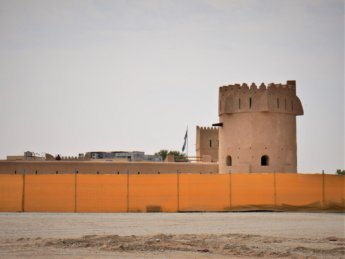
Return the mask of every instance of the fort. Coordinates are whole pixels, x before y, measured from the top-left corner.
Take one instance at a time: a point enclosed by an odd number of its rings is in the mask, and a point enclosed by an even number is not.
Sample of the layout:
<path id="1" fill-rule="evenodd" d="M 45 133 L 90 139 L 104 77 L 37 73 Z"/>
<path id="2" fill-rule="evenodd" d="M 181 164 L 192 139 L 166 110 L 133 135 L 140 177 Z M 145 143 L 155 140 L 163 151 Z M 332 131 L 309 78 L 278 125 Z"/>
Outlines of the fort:
<path id="1" fill-rule="evenodd" d="M 311 211 L 344 211 L 345 207 L 344 186 L 345 176 L 321 174 L 297 174 L 297 163 L 296 116 L 303 115 L 303 107 L 296 93 L 296 81 L 287 81 L 286 84 L 262 84 L 258 87 L 253 83 L 250 87 L 246 84 L 236 84 L 219 87 L 219 121 L 208 127 L 196 126 L 196 153 L 197 161 L 177 162 L 169 157 L 164 162 L 158 155 L 146 155 L 142 152 L 114 151 L 94 151 L 74 157 L 64 157 L 60 160 L 54 160 L 54 156 L 48 156 L 44 159 L 31 152 L 26 152 L 24 156 L 10 156 L 8 160 L 0 160 L 0 211 L 41 212 L 140 212 L 213 211 L 267 210 L 290 211 L 294 210 Z"/>
<path id="2" fill-rule="evenodd" d="M 303 115 L 303 108 L 301 102 L 296 94 L 296 82 L 291 80 L 283 84 L 261 84 L 258 88 L 254 82 L 250 87 L 245 83 L 223 86 L 219 88 L 219 123 L 215 123 L 213 127 L 196 127 L 196 155 L 200 160 L 196 162 L 163 162 L 157 157 L 146 155 L 142 152 L 89 152 L 82 156 L 82 159 L 63 159 L 63 161 L 49 161 L 26 156 L 21 160 L 15 160 L 19 156 L 14 156 L 9 161 L 0 161 L 0 173 L 28 174 L 49 173 L 117 173 L 121 174 L 126 173 L 134 174 L 147 173 L 174 173 L 178 172 L 185 173 L 218 173 L 281 172 L 297 173 L 297 165 L 296 116 Z M 132 157 L 146 157 L 146 161 L 141 161 Z M 131 157 L 129 161 L 124 160 L 124 158 Z M 98 158 L 109 158 L 104 160 Z"/>

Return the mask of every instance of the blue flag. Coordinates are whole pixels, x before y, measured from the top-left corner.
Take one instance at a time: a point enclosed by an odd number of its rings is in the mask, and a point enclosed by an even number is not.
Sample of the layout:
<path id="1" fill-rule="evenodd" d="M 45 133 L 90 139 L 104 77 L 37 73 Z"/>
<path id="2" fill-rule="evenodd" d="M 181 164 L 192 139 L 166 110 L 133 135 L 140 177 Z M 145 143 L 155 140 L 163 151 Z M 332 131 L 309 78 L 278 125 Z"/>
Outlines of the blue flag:
<path id="1" fill-rule="evenodd" d="M 187 128 L 184 139 L 184 143 L 182 148 L 182 152 L 185 150 L 187 142 L 188 136 L 188 128 Z"/>

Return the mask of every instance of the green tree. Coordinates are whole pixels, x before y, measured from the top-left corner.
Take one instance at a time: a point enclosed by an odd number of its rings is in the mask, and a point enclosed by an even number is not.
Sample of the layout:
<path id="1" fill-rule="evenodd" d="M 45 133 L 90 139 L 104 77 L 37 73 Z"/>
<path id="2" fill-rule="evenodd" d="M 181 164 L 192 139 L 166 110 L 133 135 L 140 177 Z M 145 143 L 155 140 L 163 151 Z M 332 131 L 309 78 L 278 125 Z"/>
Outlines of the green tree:
<path id="1" fill-rule="evenodd" d="M 163 161 L 165 160 L 168 154 L 168 150 L 163 149 L 161 150 L 160 151 L 155 153 L 154 155 L 158 155 L 162 157 Z"/>
<path id="2" fill-rule="evenodd" d="M 187 159 L 186 154 L 182 153 L 182 152 L 174 150 L 170 150 L 172 151 L 169 151 L 168 155 L 174 155 L 175 162 L 186 162 L 188 161 L 188 157 Z"/>
<path id="3" fill-rule="evenodd" d="M 336 172 L 337 175 L 345 175 L 345 170 L 337 169 Z"/>
<path id="4" fill-rule="evenodd" d="M 162 157 L 163 161 L 166 159 L 167 155 L 173 155 L 174 157 L 175 162 L 187 162 L 188 160 L 185 154 L 179 151 L 173 150 L 168 151 L 168 150 L 163 149 L 158 152 L 155 153 L 155 155 L 158 155 Z"/>

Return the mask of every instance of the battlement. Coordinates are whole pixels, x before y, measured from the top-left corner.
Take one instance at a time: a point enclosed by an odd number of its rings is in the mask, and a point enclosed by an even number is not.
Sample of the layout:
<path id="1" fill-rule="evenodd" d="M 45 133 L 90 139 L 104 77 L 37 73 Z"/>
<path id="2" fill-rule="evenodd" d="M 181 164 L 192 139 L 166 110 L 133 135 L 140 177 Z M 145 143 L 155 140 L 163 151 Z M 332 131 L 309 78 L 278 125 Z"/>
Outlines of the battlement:
<path id="1" fill-rule="evenodd" d="M 262 83 L 258 86 L 253 82 L 249 87 L 247 83 L 238 84 L 234 84 L 223 86 L 220 87 L 220 92 L 227 91 L 234 91 L 239 90 L 246 91 L 269 90 L 267 91 L 283 90 L 287 90 L 296 93 L 296 81 L 294 80 L 288 80 L 285 84 L 281 84 L 269 83 L 266 87 L 265 83 Z"/>
<path id="2" fill-rule="evenodd" d="M 247 83 L 239 84 L 233 84 L 225 86 L 221 86 L 219 89 L 219 115 L 243 112 L 273 112 L 286 113 L 296 115 L 303 115 L 303 108 L 299 99 L 296 95 L 296 81 L 292 80 L 288 80 L 285 84 L 280 84 L 270 83 L 266 86 L 263 82 L 258 86 L 253 82 L 249 87 Z"/>
<path id="3" fill-rule="evenodd" d="M 209 127 L 197 126 L 197 130 L 202 131 L 218 131 L 218 128 L 216 127 Z"/>

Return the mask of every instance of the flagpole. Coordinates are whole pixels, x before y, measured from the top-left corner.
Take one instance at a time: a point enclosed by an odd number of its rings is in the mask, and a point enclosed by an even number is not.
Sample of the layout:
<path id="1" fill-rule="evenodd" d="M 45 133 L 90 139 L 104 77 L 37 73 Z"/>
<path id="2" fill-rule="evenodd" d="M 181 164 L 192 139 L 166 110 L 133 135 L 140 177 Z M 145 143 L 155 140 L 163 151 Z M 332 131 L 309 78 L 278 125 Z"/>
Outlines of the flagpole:
<path id="1" fill-rule="evenodd" d="M 187 161 L 188 159 L 188 140 L 189 136 L 188 129 L 188 124 L 187 126 L 187 144 L 186 142 L 187 146 Z"/>

